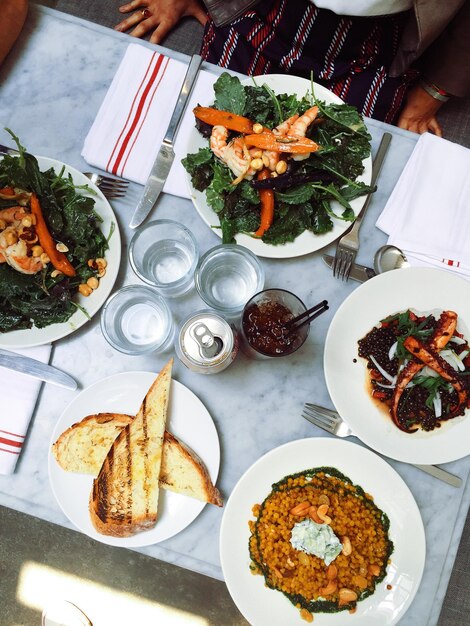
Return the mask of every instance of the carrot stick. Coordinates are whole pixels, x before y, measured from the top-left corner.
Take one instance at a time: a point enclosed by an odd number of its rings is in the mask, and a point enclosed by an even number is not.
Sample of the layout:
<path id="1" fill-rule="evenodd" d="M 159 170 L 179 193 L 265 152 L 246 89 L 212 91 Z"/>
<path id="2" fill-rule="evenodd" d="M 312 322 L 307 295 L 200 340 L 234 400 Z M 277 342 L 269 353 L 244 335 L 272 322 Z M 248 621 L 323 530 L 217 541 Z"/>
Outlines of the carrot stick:
<path id="1" fill-rule="evenodd" d="M 242 133 L 253 133 L 253 122 L 249 119 L 245 117 L 228 112 L 219 110 L 214 108 L 197 106 L 193 110 L 195 117 L 212 126 L 221 125 L 228 129 Z"/>
<path id="2" fill-rule="evenodd" d="M 55 242 L 50 233 L 44 218 L 40 204 L 36 194 L 33 193 L 31 197 L 31 212 L 36 218 L 36 230 L 40 244 L 50 259 L 53 267 L 69 277 L 76 275 L 76 272 L 64 253 L 57 250 Z"/>
<path id="3" fill-rule="evenodd" d="M 265 150 L 298 154 L 304 154 L 317 151 L 319 148 L 318 144 L 308 138 L 286 137 L 277 138 L 274 134 L 263 132 L 258 134 L 245 135 L 245 142 L 248 147 L 256 147 Z"/>
<path id="4" fill-rule="evenodd" d="M 270 189 L 260 189 L 259 192 L 261 203 L 260 225 L 258 229 L 255 233 L 255 237 L 262 237 L 272 224 L 274 216 L 274 192 Z M 258 172 L 257 179 L 262 180 L 270 177 L 270 171 L 266 168 Z"/>

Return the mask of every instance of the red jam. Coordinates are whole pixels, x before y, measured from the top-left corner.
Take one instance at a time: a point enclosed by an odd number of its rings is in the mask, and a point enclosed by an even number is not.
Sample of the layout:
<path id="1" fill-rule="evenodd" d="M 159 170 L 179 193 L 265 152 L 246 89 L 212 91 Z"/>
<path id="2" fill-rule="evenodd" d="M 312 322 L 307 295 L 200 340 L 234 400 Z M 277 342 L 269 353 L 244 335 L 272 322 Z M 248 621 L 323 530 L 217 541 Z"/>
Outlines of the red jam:
<path id="1" fill-rule="evenodd" d="M 285 306 L 277 302 L 263 302 L 258 305 L 255 303 L 249 306 L 244 314 L 242 323 L 244 332 L 249 344 L 257 351 L 270 356 L 278 356 L 291 353 L 296 349 L 300 337 L 298 331 L 289 332 L 284 325 L 294 317 L 293 313 Z"/>

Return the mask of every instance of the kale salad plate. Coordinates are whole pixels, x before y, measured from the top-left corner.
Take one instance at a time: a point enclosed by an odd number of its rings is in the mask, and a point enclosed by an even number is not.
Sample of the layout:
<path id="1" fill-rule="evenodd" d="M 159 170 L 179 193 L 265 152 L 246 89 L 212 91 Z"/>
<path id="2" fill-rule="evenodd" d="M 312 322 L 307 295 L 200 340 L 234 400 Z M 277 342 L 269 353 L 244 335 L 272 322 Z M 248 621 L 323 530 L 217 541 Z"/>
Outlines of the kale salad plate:
<path id="1" fill-rule="evenodd" d="M 0 346 L 8 348 L 37 346 L 63 338 L 81 327 L 101 308 L 112 289 L 119 269 L 121 250 L 120 236 L 115 215 L 101 191 L 81 172 L 54 159 L 30 155 L 23 148 L 18 156 L 5 156 L 0 161 Z"/>
<path id="2" fill-rule="evenodd" d="M 225 243 L 240 243 L 262 258 L 290 258 L 304 255 L 321 249 L 337 239 L 348 229 L 363 206 L 371 178 L 372 163 L 369 134 L 362 118 L 355 109 L 322 86 L 299 77 L 283 75 L 267 75 L 241 80 L 224 72 L 214 84 L 214 92 L 194 110 L 195 124 L 187 146 L 187 155 L 182 161 L 186 171 L 192 200 L 201 217 Z"/>

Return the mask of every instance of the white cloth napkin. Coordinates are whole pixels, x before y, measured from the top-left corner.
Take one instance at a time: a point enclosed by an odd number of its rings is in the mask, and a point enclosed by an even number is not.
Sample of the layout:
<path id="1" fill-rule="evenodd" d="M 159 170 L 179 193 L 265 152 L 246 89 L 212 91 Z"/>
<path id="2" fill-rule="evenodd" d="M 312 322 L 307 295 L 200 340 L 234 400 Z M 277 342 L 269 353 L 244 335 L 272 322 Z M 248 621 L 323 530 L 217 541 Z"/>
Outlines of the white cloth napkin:
<path id="1" fill-rule="evenodd" d="M 458 273 L 464 277 L 470 279 L 470 150 L 426 132 L 419 139 L 376 225 L 389 235 L 388 243 L 399 247 L 404 251 L 411 265 L 432 266 Z"/>
<path id="2" fill-rule="evenodd" d="M 187 70 L 186 64 L 162 55 L 139 44 L 130 44 L 100 108 L 96 118 L 85 140 L 82 156 L 89 164 L 140 184 L 146 183 L 170 120 Z M 175 144 L 175 159 L 164 188 L 165 192 L 182 197 L 190 197 L 185 181 L 185 171 L 180 162 L 187 152 L 187 143 L 190 132 L 194 125 L 194 117 L 192 110 L 199 102 L 207 103 L 217 76 L 206 71 L 200 71 L 178 132 Z"/>
<path id="3" fill-rule="evenodd" d="M 35 407 L 42 381 L 4 368 L 0 367 L 0 474 L 9 474 L 13 473 L 24 443 L 31 417 Z M 49 363 L 52 344 L 47 344 L 42 346 L 25 349 L 12 349 L 11 351 L 36 359 L 44 363 Z"/>

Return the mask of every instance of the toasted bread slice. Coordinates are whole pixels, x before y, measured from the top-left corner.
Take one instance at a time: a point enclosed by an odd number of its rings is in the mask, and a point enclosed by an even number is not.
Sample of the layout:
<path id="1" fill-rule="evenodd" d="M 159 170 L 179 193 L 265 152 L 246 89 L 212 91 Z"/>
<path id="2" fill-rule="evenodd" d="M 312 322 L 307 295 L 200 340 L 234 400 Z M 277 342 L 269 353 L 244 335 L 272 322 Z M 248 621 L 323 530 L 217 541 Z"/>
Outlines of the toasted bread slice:
<path id="1" fill-rule="evenodd" d="M 113 443 L 94 482 L 90 498 L 89 508 L 92 522 L 96 530 L 102 534 L 119 537 L 126 537 L 154 527 L 157 520 L 159 488 L 159 478 L 161 466 L 163 443 L 171 379 L 172 359 L 160 373 L 148 391 L 134 420 L 124 428 Z"/>
<path id="2" fill-rule="evenodd" d="M 100 413 L 87 416 L 64 431 L 52 446 L 52 451 L 57 461 L 62 468 L 67 471 L 97 476 L 113 443 L 122 430 L 133 421 L 135 416 L 113 413 Z"/>
<path id="3" fill-rule="evenodd" d="M 57 461 L 64 470 L 97 476 L 112 444 L 124 427 L 131 423 L 135 417 L 123 414 L 102 413 L 88 416 L 64 431 L 53 445 L 52 450 Z M 223 505 L 220 493 L 212 483 L 205 465 L 196 454 L 169 432 L 165 431 L 164 435 L 163 454 L 159 481 L 160 487 L 219 506 Z"/>
<path id="4" fill-rule="evenodd" d="M 163 451 L 163 458 L 160 476 L 160 486 L 166 489 L 219 506 L 223 506 L 223 502 L 219 492 L 212 482 L 205 466 L 195 452 L 185 445 L 166 430 Z"/>

